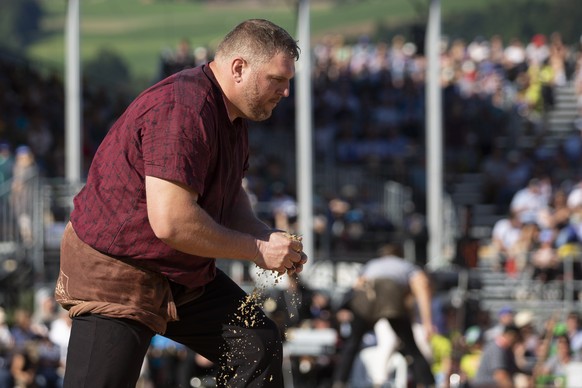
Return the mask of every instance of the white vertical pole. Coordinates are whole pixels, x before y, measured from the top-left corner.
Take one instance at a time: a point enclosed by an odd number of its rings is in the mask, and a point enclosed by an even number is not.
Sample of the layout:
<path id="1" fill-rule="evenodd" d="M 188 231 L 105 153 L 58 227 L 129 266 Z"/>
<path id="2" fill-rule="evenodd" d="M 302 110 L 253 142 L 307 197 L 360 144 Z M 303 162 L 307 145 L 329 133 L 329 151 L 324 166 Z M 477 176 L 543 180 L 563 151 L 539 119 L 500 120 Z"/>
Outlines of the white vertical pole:
<path id="1" fill-rule="evenodd" d="M 68 4 L 66 24 L 66 36 L 65 69 L 66 73 L 65 82 L 66 108 L 65 106 L 66 118 L 66 135 L 65 139 L 66 159 L 66 164 L 65 168 L 66 178 L 69 183 L 76 183 L 80 181 L 81 177 L 82 162 L 81 157 L 81 94 L 79 40 L 80 33 L 79 22 L 79 0 L 68 0 Z"/>
<path id="2" fill-rule="evenodd" d="M 297 36 L 301 51 L 297 66 L 295 83 L 296 87 L 295 99 L 296 105 L 296 135 L 297 175 L 299 215 L 298 219 L 299 231 L 303 238 L 303 245 L 304 251 L 310 259 L 314 261 L 313 214 L 313 190 L 312 131 L 312 119 L 311 57 L 310 34 L 310 0 L 299 0 Z"/>
<path id="3" fill-rule="evenodd" d="M 440 83 L 440 61 L 441 9 L 440 0 L 430 0 L 430 6 L 428 23 L 425 42 L 425 52 L 427 56 L 426 95 L 427 100 L 426 125 L 427 157 L 427 210 L 429 239 L 427 263 L 431 266 L 437 267 L 443 264 L 443 180 L 442 101 L 442 93 Z"/>

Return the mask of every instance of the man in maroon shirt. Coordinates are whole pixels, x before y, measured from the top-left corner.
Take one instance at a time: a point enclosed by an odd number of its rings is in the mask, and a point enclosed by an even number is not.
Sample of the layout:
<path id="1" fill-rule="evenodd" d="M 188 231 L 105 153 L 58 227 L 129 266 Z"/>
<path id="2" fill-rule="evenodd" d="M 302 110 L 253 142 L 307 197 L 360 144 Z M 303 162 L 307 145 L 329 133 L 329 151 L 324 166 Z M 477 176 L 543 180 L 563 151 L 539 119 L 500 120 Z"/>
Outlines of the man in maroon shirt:
<path id="1" fill-rule="evenodd" d="M 288 274 L 299 273 L 307 259 L 300 243 L 281 231 L 274 231 L 255 216 L 242 184 L 248 161 L 247 120 L 266 120 L 281 98 L 287 97 L 299 52 L 296 42 L 286 31 L 266 20 L 253 19 L 241 23 L 226 36 L 217 49 L 214 61 L 196 68 L 182 71 L 161 81 L 139 95 L 113 126 L 99 148 L 92 163 L 85 186 L 75 198 L 75 207 L 61 243 L 61 269 L 55 293 L 58 301 L 73 316 L 64 387 L 134 387 L 153 334 L 160 333 L 189 347 L 218 365 L 218 385 L 231 387 L 282 387 L 282 344 L 277 327 L 255 304 L 249 303 L 243 290 L 214 265 L 216 258 L 249 260 L 264 269 Z"/>

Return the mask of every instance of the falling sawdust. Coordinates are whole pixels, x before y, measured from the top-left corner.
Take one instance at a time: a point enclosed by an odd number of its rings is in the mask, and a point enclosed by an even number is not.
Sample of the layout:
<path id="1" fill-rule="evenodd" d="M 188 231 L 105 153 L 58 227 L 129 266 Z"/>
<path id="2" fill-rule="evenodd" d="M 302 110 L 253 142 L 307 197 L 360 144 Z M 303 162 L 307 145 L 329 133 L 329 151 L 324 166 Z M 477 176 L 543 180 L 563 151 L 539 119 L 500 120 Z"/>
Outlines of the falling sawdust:
<path id="1" fill-rule="evenodd" d="M 246 295 L 235 313 L 231 322 L 232 326 L 240 326 L 247 329 L 257 327 L 261 322 L 262 306 L 266 290 L 276 286 L 282 281 L 284 273 L 278 273 L 277 271 L 260 269 L 257 274 L 257 280 L 251 293 Z M 229 349 L 225 349 L 224 355 L 226 362 L 225 368 L 230 368 L 230 371 L 225 371 L 218 379 L 219 386 L 225 386 L 232 385 L 236 380 L 239 375 L 235 372 L 233 375 L 234 368 L 230 365 L 233 359 L 238 359 L 248 353 L 252 344 L 242 336 L 236 340 L 236 344 Z M 298 295 L 294 294 L 291 299 L 292 306 L 297 308 L 299 303 Z M 287 238 L 297 241 L 301 241 L 301 236 L 294 234 L 286 233 Z M 267 379 L 270 383 L 274 378 L 271 374 Z M 260 352 L 263 350 L 257 347 L 256 351 Z M 256 363 L 256 360 L 248 360 L 246 361 Z M 227 382 L 228 376 L 231 376 L 231 380 Z M 237 335 L 237 330 L 232 333 Z M 220 381 L 221 376 L 225 381 Z"/>

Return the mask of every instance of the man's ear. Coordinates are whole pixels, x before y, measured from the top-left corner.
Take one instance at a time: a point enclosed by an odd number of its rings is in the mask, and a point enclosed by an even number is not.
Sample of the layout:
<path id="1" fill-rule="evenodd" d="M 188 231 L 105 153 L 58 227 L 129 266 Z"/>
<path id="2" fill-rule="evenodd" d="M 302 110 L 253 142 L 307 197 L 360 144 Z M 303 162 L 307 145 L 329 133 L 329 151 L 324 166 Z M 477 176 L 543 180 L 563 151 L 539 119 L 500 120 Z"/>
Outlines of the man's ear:
<path id="1" fill-rule="evenodd" d="M 232 61 L 231 68 L 231 73 L 233 78 L 237 83 L 241 81 L 244 70 L 246 66 L 246 62 L 243 58 L 237 57 Z"/>

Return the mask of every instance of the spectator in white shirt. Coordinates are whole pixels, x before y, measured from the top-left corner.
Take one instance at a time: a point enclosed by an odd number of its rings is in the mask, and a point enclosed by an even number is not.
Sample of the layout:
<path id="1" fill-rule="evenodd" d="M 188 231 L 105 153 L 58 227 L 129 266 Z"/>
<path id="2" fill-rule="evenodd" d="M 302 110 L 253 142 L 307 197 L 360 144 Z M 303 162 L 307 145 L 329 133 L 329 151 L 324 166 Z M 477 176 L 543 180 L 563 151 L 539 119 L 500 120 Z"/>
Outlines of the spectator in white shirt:
<path id="1" fill-rule="evenodd" d="M 510 211 L 518 215 L 522 223 L 527 223 L 529 222 L 538 223 L 538 216 L 541 210 L 546 208 L 548 204 L 548 200 L 547 196 L 542 189 L 542 182 L 538 179 L 535 178 L 530 180 L 525 188 L 518 190 L 511 200 L 510 207 Z"/>
<path id="2" fill-rule="evenodd" d="M 493 247 L 497 252 L 499 263 L 502 269 L 507 259 L 507 258 L 511 256 L 511 250 L 521 236 L 522 222 L 516 213 L 510 213 L 509 217 L 500 219 L 494 225 L 492 232 L 492 243 Z"/>

